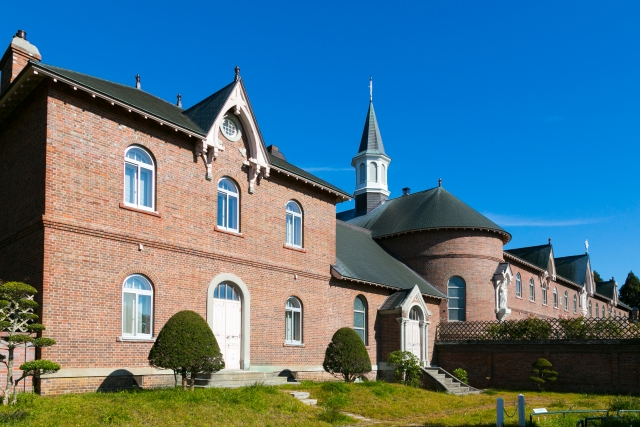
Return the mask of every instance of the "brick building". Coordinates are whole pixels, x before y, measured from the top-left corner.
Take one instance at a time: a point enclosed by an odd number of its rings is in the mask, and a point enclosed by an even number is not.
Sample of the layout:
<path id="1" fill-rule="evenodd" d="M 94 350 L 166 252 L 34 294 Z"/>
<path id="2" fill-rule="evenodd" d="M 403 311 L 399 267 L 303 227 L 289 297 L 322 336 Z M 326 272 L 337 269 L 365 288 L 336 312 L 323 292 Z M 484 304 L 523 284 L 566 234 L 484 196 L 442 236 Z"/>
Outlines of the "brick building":
<path id="1" fill-rule="evenodd" d="M 386 155 L 372 102 L 369 107 L 359 151 L 352 161 L 357 174 L 356 210 L 335 215 L 335 205 L 353 196 L 291 164 L 277 147 L 265 145 L 238 68 L 231 83 L 185 111 L 179 101 L 174 105 L 143 91 L 139 83 L 130 87 L 42 63 L 39 51 L 18 31 L 0 62 L 0 280 L 22 280 L 36 287 L 45 334 L 59 342 L 35 355 L 61 363 L 61 371 L 42 380 L 41 391 L 48 394 L 125 386 L 135 379 L 146 385 L 173 384 L 172 373 L 150 369 L 146 359 L 155 337 L 169 317 L 184 308 L 201 313 L 217 336 L 228 369 L 280 372 L 287 369 L 299 378 L 321 377 L 324 351 L 333 333 L 342 326 L 352 326 L 366 343 L 375 370 L 384 370 L 388 352 L 401 348 L 414 352 L 426 366 L 431 358 L 436 325 L 442 320 L 468 320 L 527 315 L 585 314 L 584 301 L 606 309 L 605 315 L 621 314 L 628 309 L 617 302 L 615 283 L 594 284 L 588 256 L 554 260 L 550 244 L 547 265 L 523 250 L 502 251 L 511 235 L 440 187 L 388 200 L 387 172 L 391 159 Z M 581 309 L 565 311 L 527 299 L 527 282 L 531 278 L 536 293 L 544 284 L 579 300 Z"/>

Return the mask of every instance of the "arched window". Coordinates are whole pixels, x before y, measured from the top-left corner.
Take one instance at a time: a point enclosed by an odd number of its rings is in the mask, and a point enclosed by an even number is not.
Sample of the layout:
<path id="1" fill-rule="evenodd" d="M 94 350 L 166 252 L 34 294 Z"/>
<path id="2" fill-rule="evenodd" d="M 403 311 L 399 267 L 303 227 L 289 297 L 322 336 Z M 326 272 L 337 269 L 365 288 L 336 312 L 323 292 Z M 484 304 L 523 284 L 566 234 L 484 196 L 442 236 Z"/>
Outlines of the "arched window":
<path id="1" fill-rule="evenodd" d="M 363 341 L 366 346 L 367 343 L 367 306 L 365 298 L 362 296 L 357 296 L 354 301 L 354 328 L 357 333 Z"/>
<path id="2" fill-rule="evenodd" d="M 593 302 L 589 301 L 588 306 L 588 316 L 589 318 L 593 317 L 592 307 L 592 303 Z"/>
<path id="3" fill-rule="evenodd" d="M 553 304 L 554 308 L 558 308 L 558 297 L 557 288 L 554 287 L 553 294 Z"/>
<path id="4" fill-rule="evenodd" d="M 448 293 L 448 317 L 449 321 L 466 321 L 466 285 L 464 280 L 461 277 L 455 276 L 449 279 L 447 289 Z"/>
<path id="5" fill-rule="evenodd" d="M 386 169 L 386 165 L 384 164 L 382 164 L 381 167 L 381 179 L 382 183 L 386 185 L 387 183 Z"/>
<path id="6" fill-rule="evenodd" d="M 569 292 L 565 291 L 564 296 L 564 309 L 565 311 L 569 311 L 569 304 L 568 293 Z"/>
<path id="7" fill-rule="evenodd" d="M 415 321 L 421 321 L 422 319 L 422 312 L 420 308 L 416 306 L 414 306 L 410 311 L 409 315 L 409 319 Z"/>
<path id="8" fill-rule="evenodd" d="M 378 165 L 373 162 L 369 163 L 369 177 L 368 181 L 371 182 L 378 182 Z"/>
<path id="9" fill-rule="evenodd" d="M 151 338 L 152 332 L 153 310 L 153 289 L 151 284 L 147 278 L 141 275 L 136 274 L 128 277 L 124 282 L 122 290 L 122 337 Z"/>
<path id="10" fill-rule="evenodd" d="M 577 312 L 577 295 L 574 294 L 573 301 L 573 313 L 576 314 Z"/>
<path id="11" fill-rule="evenodd" d="M 222 229 L 235 232 L 239 232 L 238 216 L 239 206 L 239 193 L 235 184 L 231 179 L 224 177 L 218 183 L 218 214 L 217 225 Z"/>
<path id="12" fill-rule="evenodd" d="M 545 282 L 543 282 L 542 287 L 542 301 L 543 305 L 547 305 L 547 286 Z"/>
<path id="13" fill-rule="evenodd" d="M 289 201 L 286 206 L 286 244 L 290 246 L 302 247 L 302 219 L 303 221 L 302 211 L 299 205 L 293 201 Z"/>
<path id="14" fill-rule="evenodd" d="M 366 170 L 364 162 L 359 165 L 359 183 L 365 183 L 366 181 Z"/>
<path id="15" fill-rule="evenodd" d="M 302 306 L 299 300 L 295 297 L 289 297 L 286 303 L 285 312 L 285 341 L 287 344 L 302 345 Z"/>
<path id="16" fill-rule="evenodd" d="M 535 302 L 535 286 L 534 279 L 532 278 L 530 278 L 529 284 L 530 294 L 530 298 L 529 298 L 531 302 Z"/>
<path id="17" fill-rule="evenodd" d="M 516 297 L 521 298 L 522 296 L 522 284 L 521 277 L 520 273 L 517 273 L 516 276 Z"/>
<path id="18" fill-rule="evenodd" d="M 596 303 L 595 310 L 595 317 L 598 318 L 599 318 L 599 307 L 598 303 Z"/>
<path id="19" fill-rule="evenodd" d="M 124 204 L 133 207 L 146 210 L 154 211 L 155 189 L 155 167 L 152 159 L 149 153 L 140 147 L 132 146 L 125 151 L 124 190 Z"/>
<path id="20" fill-rule="evenodd" d="M 603 318 L 607 317 L 605 315 L 605 307 L 603 303 L 601 314 L 601 317 Z"/>
<path id="21" fill-rule="evenodd" d="M 222 299 L 235 301 L 239 301 L 239 296 L 235 289 L 233 285 L 223 282 L 216 287 L 214 291 L 213 297 L 217 299 Z"/>

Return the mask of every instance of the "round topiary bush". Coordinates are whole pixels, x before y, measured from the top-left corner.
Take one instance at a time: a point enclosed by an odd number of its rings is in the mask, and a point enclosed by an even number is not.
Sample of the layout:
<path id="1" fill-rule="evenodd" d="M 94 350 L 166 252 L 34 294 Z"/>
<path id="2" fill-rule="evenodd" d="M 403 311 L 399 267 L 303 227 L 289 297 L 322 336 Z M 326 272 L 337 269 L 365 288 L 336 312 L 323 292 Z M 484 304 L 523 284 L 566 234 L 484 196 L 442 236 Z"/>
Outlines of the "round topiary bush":
<path id="1" fill-rule="evenodd" d="M 225 364 L 215 337 L 209 326 L 201 316 L 193 311 L 185 310 L 175 314 L 169 319 L 160 332 L 149 354 L 148 359 L 151 366 L 162 369 L 172 369 L 175 374 L 180 374 L 182 379 L 182 387 L 186 391 L 187 383 L 187 374 L 190 374 L 190 389 L 194 389 L 196 375 L 203 373 L 214 373 L 224 368 Z"/>
<path id="2" fill-rule="evenodd" d="M 372 371 L 371 362 L 368 353 L 360 336 L 352 328 L 344 327 L 335 332 L 326 350 L 323 364 L 323 368 L 332 375 L 343 378 L 345 382 L 352 382 L 357 378 Z"/>

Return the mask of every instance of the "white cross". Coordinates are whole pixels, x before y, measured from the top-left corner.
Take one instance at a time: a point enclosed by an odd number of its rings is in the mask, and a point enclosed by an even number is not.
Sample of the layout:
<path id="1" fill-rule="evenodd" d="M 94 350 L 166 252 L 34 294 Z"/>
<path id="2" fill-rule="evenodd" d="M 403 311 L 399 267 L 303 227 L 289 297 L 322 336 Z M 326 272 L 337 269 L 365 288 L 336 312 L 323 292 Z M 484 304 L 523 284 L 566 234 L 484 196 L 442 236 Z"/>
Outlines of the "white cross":
<path id="1" fill-rule="evenodd" d="M 586 251 L 588 254 L 589 245 L 588 240 L 585 240 L 585 245 Z"/>

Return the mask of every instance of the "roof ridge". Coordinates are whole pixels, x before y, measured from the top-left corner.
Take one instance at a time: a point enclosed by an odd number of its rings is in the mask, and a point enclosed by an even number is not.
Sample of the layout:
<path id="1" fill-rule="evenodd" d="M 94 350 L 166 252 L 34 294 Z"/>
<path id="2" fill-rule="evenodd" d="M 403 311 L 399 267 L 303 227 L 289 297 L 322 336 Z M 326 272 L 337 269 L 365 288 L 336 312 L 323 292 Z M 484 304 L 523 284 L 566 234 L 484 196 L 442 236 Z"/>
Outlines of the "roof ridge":
<path id="1" fill-rule="evenodd" d="M 230 83 L 224 86 L 212 94 L 206 97 L 198 102 L 187 109 L 183 109 L 183 113 L 186 113 L 191 110 L 197 107 L 201 104 L 207 101 L 211 98 L 217 95 L 224 90 L 230 86 L 238 82 L 234 80 Z"/>
<path id="2" fill-rule="evenodd" d="M 357 231 L 363 232 L 368 234 L 371 235 L 372 231 L 368 229 L 355 225 L 349 223 L 342 220 L 336 218 L 336 222 L 353 229 Z"/>

